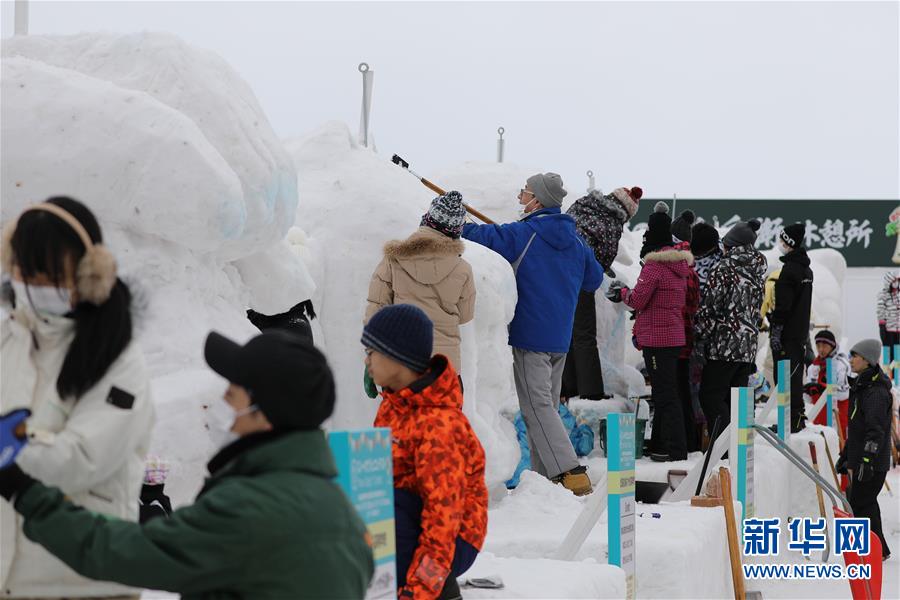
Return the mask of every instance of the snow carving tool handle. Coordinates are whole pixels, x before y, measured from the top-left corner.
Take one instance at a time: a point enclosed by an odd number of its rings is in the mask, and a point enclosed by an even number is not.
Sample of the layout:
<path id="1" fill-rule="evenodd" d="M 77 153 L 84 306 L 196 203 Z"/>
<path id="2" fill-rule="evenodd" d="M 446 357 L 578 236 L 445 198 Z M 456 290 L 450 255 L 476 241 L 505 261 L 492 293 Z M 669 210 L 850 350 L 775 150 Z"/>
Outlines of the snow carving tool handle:
<path id="1" fill-rule="evenodd" d="M 434 192 L 440 195 L 446 194 L 446 191 L 441 188 L 427 179 L 421 176 L 409 168 L 409 163 L 396 154 L 392 155 L 392 162 L 408 172 L 418 179 L 421 183 Z M 462 204 L 466 211 L 476 218 L 487 224 L 494 224 L 495 222 L 476 209 L 465 203 Z"/>

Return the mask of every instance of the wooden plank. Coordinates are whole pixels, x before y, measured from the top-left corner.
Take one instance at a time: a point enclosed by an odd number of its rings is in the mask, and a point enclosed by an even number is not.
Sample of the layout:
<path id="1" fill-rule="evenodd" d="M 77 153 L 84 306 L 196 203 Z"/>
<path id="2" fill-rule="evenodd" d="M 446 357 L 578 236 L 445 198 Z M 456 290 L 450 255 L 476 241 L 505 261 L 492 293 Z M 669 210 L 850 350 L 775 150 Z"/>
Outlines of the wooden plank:
<path id="1" fill-rule="evenodd" d="M 737 535 L 737 526 L 735 518 L 731 480 L 728 470 L 724 467 L 719 468 L 719 478 L 723 504 L 725 512 L 728 543 L 735 600 L 745 600 L 746 596 L 740 551 Z"/>

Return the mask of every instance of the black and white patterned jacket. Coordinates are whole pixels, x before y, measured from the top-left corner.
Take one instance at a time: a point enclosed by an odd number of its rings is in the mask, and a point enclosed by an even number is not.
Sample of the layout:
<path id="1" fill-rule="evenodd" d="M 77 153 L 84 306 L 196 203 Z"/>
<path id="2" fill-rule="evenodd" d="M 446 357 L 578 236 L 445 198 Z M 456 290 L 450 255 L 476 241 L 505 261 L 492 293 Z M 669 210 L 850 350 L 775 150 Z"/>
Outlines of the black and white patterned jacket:
<path id="1" fill-rule="evenodd" d="M 637 203 L 629 197 L 623 187 L 605 196 L 596 190 L 579 199 L 566 211 L 575 221 L 577 231 L 592 249 L 597 260 L 605 270 L 609 269 L 616 257 L 624 225 L 637 210 Z"/>

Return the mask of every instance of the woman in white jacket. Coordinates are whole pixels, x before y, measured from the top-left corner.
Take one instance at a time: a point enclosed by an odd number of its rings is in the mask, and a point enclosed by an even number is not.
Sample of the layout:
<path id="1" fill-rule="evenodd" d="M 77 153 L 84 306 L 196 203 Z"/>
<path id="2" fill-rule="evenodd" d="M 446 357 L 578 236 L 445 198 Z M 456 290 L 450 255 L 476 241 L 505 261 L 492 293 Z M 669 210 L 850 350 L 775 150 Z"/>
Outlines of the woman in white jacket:
<path id="1" fill-rule="evenodd" d="M 58 197 L 28 208 L 3 231 L 2 261 L 5 274 L 4 301 L 7 310 L 0 331 L 0 414 L 23 408 L 32 411 L 27 423 L 28 440 L 16 462 L 25 472 L 64 491 L 74 502 L 94 511 L 136 521 L 144 462 L 153 423 L 153 408 L 142 354 L 132 340 L 131 296 L 128 288 L 116 275 L 115 261 L 102 244 L 101 229 L 89 209 L 72 198 Z M 133 597 L 139 592 L 119 585 L 85 579 L 24 536 L 19 518 L 9 504 L 0 502 L 0 597 Z"/>

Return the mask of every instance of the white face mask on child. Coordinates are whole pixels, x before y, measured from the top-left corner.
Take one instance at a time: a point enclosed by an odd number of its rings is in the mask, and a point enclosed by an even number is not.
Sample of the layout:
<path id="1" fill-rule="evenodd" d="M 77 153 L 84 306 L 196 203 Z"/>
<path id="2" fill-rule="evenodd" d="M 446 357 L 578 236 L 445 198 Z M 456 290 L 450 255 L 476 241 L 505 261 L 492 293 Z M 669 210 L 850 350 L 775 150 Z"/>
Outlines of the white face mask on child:
<path id="1" fill-rule="evenodd" d="M 43 286 L 27 285 L 23 282 L 12 278 L 11 283 L 18 303 L 28 302 L 36 313 L 42 316 L 63 316 L 72 311 L 70 290 L 50 286 Z"/>
<path id="2" fill-rule="evenodd" d="M 789 246 L 782 240 L 779 239 L 778 244 L 778 248 L 779 252 L 783 255 L 785 255 L 792 251 L 794 249 Z"/>

